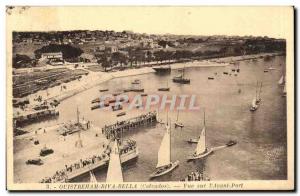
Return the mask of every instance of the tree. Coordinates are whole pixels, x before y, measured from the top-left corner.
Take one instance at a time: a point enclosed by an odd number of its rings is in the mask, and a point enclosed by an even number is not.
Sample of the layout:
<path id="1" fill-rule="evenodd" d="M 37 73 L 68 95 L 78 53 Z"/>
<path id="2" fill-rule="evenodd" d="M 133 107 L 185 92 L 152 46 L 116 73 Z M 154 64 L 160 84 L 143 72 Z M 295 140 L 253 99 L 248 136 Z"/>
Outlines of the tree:
<path id="1" fill-rule="evenodd" d="M 100 64 L 101 62 L 101 66 L 104 68 L 105 73 L 107 69 L 109 67 L 111 67 L 112 63 L 111 62 L 111 58 L 104 54 L 97 62 Z"/>
<path id="2" fill-rule="evenodd" d="M 128 58 L 127 57 L 124 53 L 118 52 L 113 52 L 111 57 L 112 61 L 116 61 L 116 62 L 120 63 L 121 67 L 123 64 L 126 64 Z"/>
<path id="3" fill-rule="evenodd" d="M 15 55 L 17 56 L 13 57 L 13 61 L 12 64 L 13 68 L 20 68 L 31 67 L 36 65 L 36 62 L 28 56 L 26 55 L 17 54 Z"/>

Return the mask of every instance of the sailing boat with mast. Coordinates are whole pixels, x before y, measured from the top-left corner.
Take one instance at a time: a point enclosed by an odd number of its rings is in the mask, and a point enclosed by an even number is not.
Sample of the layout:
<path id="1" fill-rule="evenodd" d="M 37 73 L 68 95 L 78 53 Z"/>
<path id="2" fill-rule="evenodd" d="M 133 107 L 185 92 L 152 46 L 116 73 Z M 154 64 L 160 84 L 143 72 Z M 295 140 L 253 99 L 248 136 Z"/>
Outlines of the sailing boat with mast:
<path id="1" fill-rule="evenodd" d="M 213 152 L 213 150 L 208 148 L 207 149 L 206 142 L 206 133 L 205 116 L 205 110 L 204 112 L 204 126 L 201 132 L 196 148 L 194 153 L 188 157 L 188 160 L 194 160 L 203 158 L 207 156 Z"/>
<path id="2" fill-rule="evenodd" d="M 190 84 L 190 79 L 186 78 L 184 78 L 184 76 L 185 66 L 182 70 L 182 71 L 181 75 L 173 77 L 173 82 L 176 83 L 186 84 Z"/>
<path id="3" fill-rule="evenodd" d="M 279 85 L 283 85 L 284 83 L 284 76 L 282 75 L 278 82 Z"/>
<path id="4" fill-rule="evenodd" d="M 175 128 L 179 127 L 182 128 L 184 127 L 183 123 L 182 123 L 178 121 L 179 117 L 179 110 L 177 110 L 177 115 L 176 122 L 173 124 L 175 124 Z"/>
<path id="5" fill-rule="evenodd" d="M 258 90 L 258 81 L 257 83 L 256 90 L 256 94 L 252 101 L 250 109 L 250 111 L 256 111 L 258 108 L 261 101 L 261 99 L 260 95 L 262 90 L 261 91 L 262 87 L 262 82 L 260 86 L 259 93 Z"/>
<path id="6" fill-rule="evenodd" d="M 286 89 L 286 84 L 284 84 L 283 95 L 281 96 L 286 97 L 286 92 L 287 94 Z"/>
<path id="7" fill-rule="evenodd" d="M 158 162 L 156 167 L 156 171 L 150 175 L 150 178 L 153 178 L 161 176 L 166 174 L 170 172 L 174 169 L 179 165 L 179 161 L 171 162 L 171 128 L 167 122 L 166 129 L 166 133 L 165 133 L 160 146 L 158 153 Z"/>
<path id="8" fill-rule="evenodd" d="M 168 86 L 168 80 L 167 82 L 167 87 L 158 88 L 158 91 L 169 91 L 170 89 Z"/>
<path id="9" fill-rule="evenodd" d="M 110 155 L 110 157 L 108 169 L 107 175 L 106 182 L 112 183 L 119 182 L 123 182 L 123 176 L 121 164 L 120 157 L 120 153 L 117 139 L 115 139 L 113 145 Z"/>

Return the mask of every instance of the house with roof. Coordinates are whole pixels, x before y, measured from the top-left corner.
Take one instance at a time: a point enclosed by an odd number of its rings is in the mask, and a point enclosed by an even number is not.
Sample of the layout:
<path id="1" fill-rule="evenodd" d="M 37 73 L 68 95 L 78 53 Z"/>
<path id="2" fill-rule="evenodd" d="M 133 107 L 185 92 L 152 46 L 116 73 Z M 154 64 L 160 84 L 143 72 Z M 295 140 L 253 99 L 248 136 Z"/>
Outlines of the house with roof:
<path id="1" fill-rule="evenodd" d="M 94 55 L 86 53 L 82 53 L 79 57 L 79 61 L 87 63 L 96 63 L 97 61 L 97 59 Z"/>

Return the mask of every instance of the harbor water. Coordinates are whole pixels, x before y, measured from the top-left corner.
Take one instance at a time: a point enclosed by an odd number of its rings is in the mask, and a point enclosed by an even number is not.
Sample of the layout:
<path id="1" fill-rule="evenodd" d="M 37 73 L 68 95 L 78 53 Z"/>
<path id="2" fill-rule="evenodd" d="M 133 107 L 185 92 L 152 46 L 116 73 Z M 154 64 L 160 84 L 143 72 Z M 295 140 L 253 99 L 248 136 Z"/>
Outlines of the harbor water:
<path id="1" fill-rule="evenodd" d="M 196 95 L 196 104 L 201 109 L 192 111 L 185 110 L 179 112 L 179 120 L 184 124 L 184 128 L 173 128 L 177 115 L 177 111 L 169 111 L 168 115 L 172 122 L 171 137 L 171 147 L 172 161 L 180 160 L 179 167 L 172 172 L 162 177 L 153 180 L 156 181 L 179 181 L 192 171 L 199 170 L 212 180 L 282 180 L 287 178 L 287 140 L 286 117 L 286 98 L 282 96 L 283 86 L 278 85 L 278 81 L 282 75 L 285 75 L 285 56 L 277 56 L 267 60 L 262 59 L 241 61 L 237 62 L 241 71 L 235 76 L 232 69 L 238 68 L 233 65 L 222 67 L 201 67 L 185 69 L 185 76 L 191 80 L 191 84 L 178 84 L 172 82 L 172 77 L 178 75 L 178 70 L 172 70 L 170 75 L 158 75 L 154 73 L 113 79 L 80 93 L 61 102 L 59 106 L 59 118 L 29 125 L 24 128 L 28 131 L 76 119 L 77 106 L 81 116 L 101 128 L 105 125 L 112 124 L 117 121 L 136 116 L 149 111 L 136 109 L 128 111 L 125 107 L 126 115 L 121 117 L 116 117 L 117 111 L 97 109 L 91 110 L 91 101 L 102 94 L 117 92 L 130 87 L 132 80 L 139 79 L 147 94 L 190 95 Z M 160 124 L 134 129 L 123 136 L 136 140 L 139 150 L 139 157 L 135 162 L 128 164 L 123 167 L 124 182 L 149 181 L 149 175 L 154 172 L 157 162 L 157 154 L 161 140 L 165 132 L 164 126 Z M 203 126 L 203 112 L 205 108 L 206 118 L 206 141 L 208 147 L 217 147 L 225 144 L 230 140 L 238 141 L 236 145 L 216 151 L 204 159 L 193 162 L 187 162 L 187 157 L 194 152 L 196 145 L 187 143 L 186 140 L 198 137 Z M 262 82 L 261 104 L 255 112 L 249 112 L 252 100 L 255 96 L 257 82 Z M 106 170 L 95 171 L 95 175 L 98 181 L 105 181 L 106 175 Z M 77 182 L 89 182 L 89 175 L 76 179 Z M 168 84 L 170 92 L 157 91 L 158 88 L 164 87 Z M 161 119 L 166 119 L 167 113 L 163 110 L 158 112 Z M 109 92 L 99 92 L 99 89 L 105 89 L 109 88 Z M 269 66 L 276 69 L 264 72 Z M 209 81 L 208 77 L 215 77 Z M 134 95 L 139 93 L 128 93 Z"/>

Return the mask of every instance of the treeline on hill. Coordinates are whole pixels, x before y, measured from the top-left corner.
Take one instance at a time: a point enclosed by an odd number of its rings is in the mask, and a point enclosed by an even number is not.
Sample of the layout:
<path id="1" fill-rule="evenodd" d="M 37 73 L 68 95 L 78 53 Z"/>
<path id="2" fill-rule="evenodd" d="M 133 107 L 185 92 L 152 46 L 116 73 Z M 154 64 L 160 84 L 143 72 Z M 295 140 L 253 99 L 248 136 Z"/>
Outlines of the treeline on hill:
<path id="1" fill-rule="evenodd" d="M 191 59 L 206 59 L 222 57 L 233 56 L 247 55 L 252 54 L 256 54 L 264 52 L 285 52 L 285 42 L 271 42 L 267 41 L 263 42 L 254 41 L 250 41 L 245 44 L 235 45 L 228 45 L 221 46 L 219 50 L 192 51 L 190 50 L 180 49 L 169 51 L 171 50 L 158 50 L 154 51 L 148 50 L 144 50 L 140 48 L 127 48 L 125 53 L 121 52 L 117 52 L 110 54 L 103 54 L 100 56 L 96 56 L 99 64 L 100 62 L 104 68 L 109 67 L 117 64 L 124 65 L 128 64 L 132 66 L 134 64 L 142 64 L 148 62 L 156 61 L 159 62 L 175 60 L 177 61 Z M 169 44 L 166 42 L 161 42 L 160 45 Z"/>
<path id="2" fill-rule="evenodd" d="M 32 67 L 36 65 L 37 63 L 38 62 L 34 59 L 31 59 L 30 57 L 26 55 L 16 54 L 13 58 L 12 63 L 12 67 L 15 68 L 23 68 Z"/>
<path id="3" fill-rule="evenodd" d="M 65 45 L 49 44 L 51 45 L 44 46 L 41 48 L 34 51 L 35 55 L 37 59 L 40 58 L 42 53 L 57 52 L 62 52 L 63 54 L 63 58 L 67 60 L 76 58 L 82 54 L 84 52 L 79 48 L 77 48 L 70 45 Z"/>

